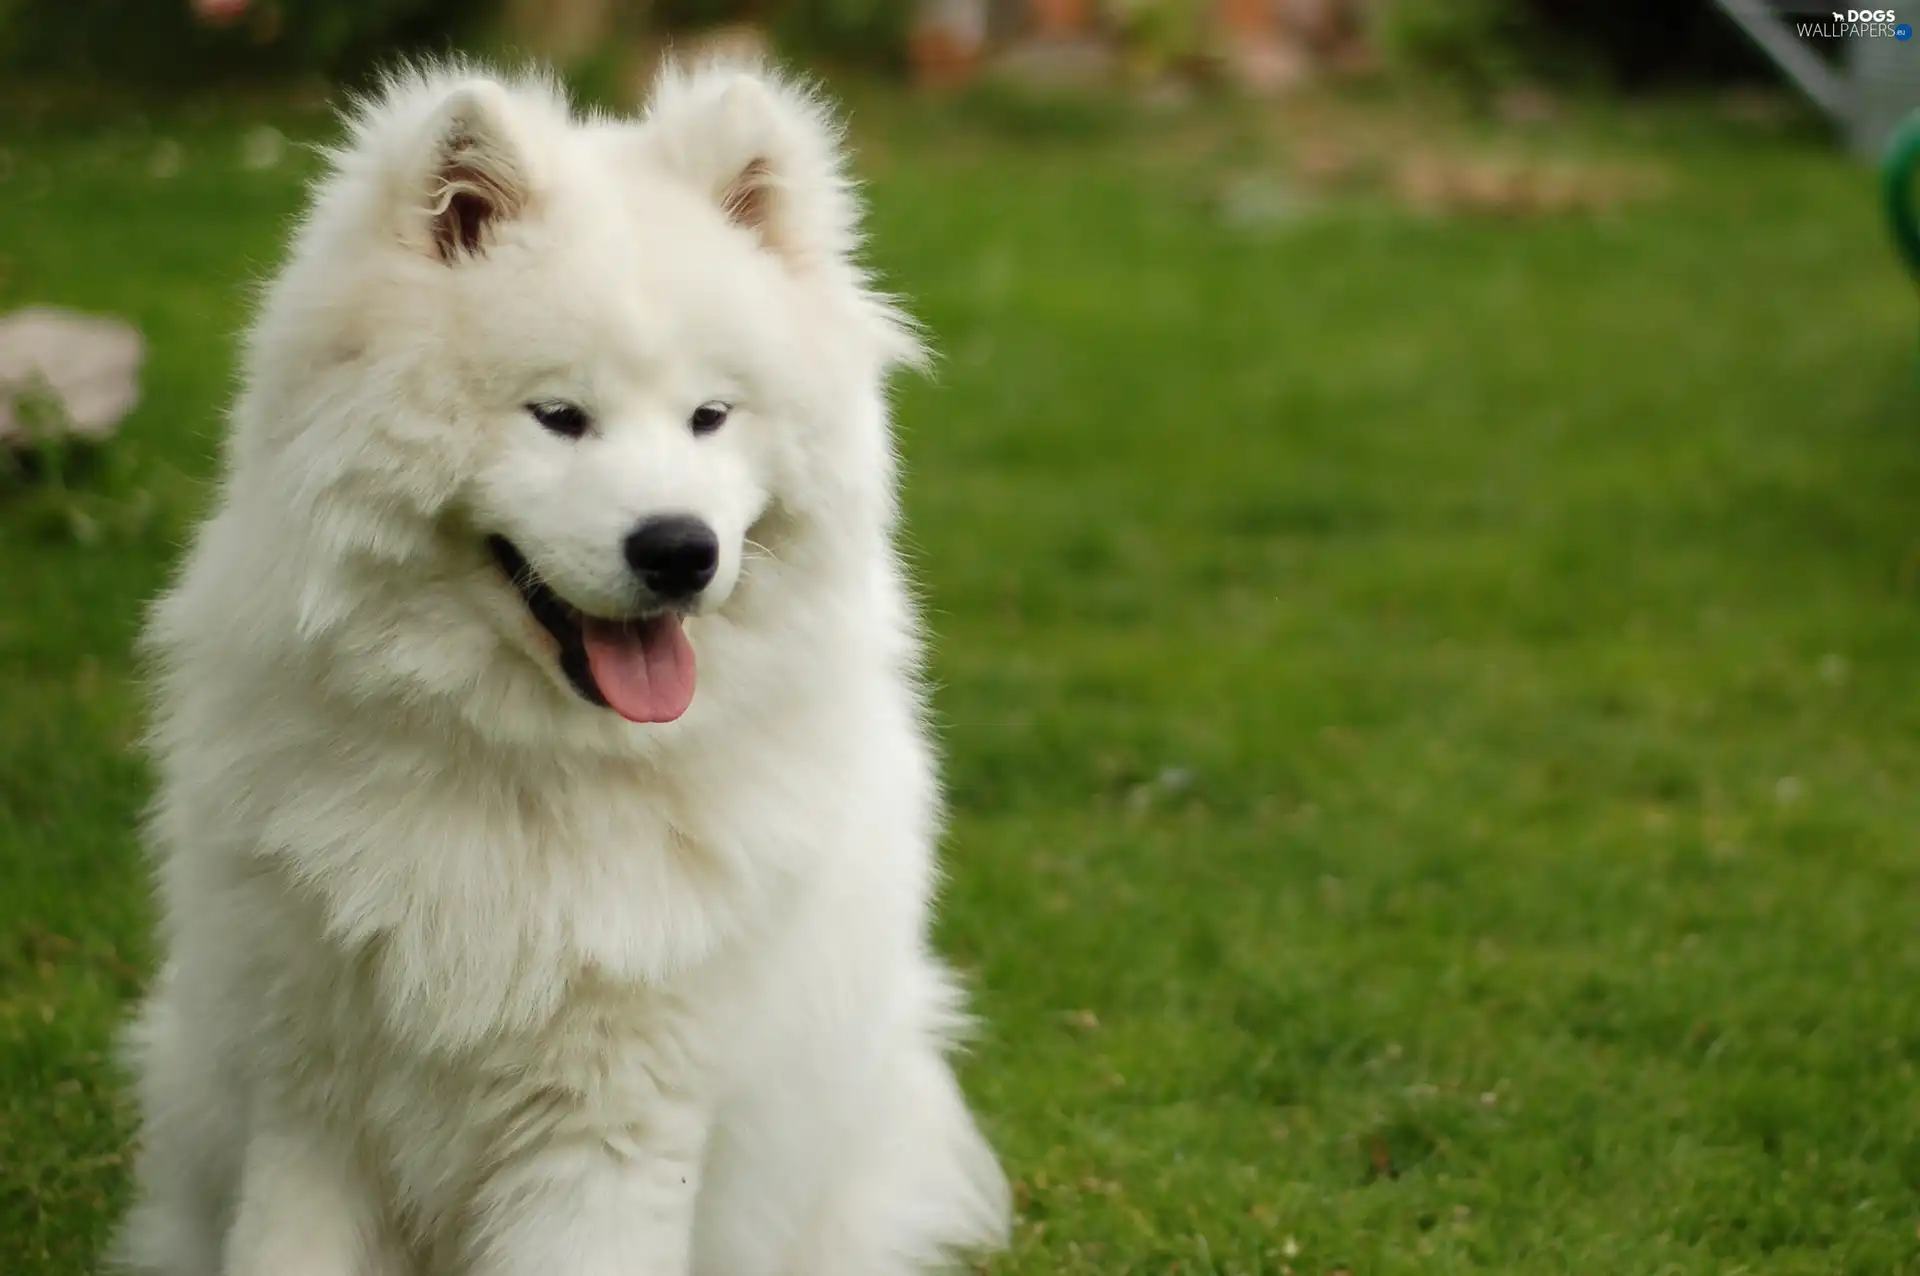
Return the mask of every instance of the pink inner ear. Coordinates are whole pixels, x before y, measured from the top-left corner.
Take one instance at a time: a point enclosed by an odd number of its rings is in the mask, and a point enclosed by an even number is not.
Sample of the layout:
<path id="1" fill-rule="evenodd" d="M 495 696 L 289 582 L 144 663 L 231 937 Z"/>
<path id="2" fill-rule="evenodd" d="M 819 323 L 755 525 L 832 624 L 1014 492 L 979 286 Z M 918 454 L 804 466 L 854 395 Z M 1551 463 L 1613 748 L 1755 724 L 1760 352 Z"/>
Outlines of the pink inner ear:
<path id="1" fill-rule="evenodd" d="M 448 192 L 446 207 L 435 219 L 433 231 L 435 247 L 442 260 L 450 261 L 463 254 L 478 254 L 483 231 L 493 212 L 491 205 L 477 191 L 466 188 L 455 188 Z"/>
<path id="2" fill-rule="evenodd" d="M 520 202 L 510 181 L 476 161 L 470 140 L 458 137 L 451 142 L 437 174 L 438 187 L 433 200 L 431 231 L 436 256 L 450 264 L 463 256 L 480 255 L 487 230 L 494 222 L 517 214 Z"/>
<path id="3" fill-rule="evenodd" d="M 736 225 L 766 234 L 771 219 L 773 196 L 770 166 L 764 158 L 757 158 L 747 164 L 726 189 L 721 200 L 722 212 Z"/>

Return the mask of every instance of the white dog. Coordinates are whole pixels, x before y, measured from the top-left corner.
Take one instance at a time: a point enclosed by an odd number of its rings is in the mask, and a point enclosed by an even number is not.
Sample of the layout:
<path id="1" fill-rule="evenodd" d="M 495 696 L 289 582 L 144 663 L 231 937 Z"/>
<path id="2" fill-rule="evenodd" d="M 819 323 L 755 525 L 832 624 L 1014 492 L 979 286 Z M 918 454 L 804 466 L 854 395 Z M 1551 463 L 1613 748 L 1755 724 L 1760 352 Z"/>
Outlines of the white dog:
<path id="1" fill-rule="evenodd" d="M 254 325 L 219 498 L 149 631 L 158 677 L 156 843 L 168 965 L 133 1035 L 146 1128 L 122 1261 L 154 1276 L 884 1276 L 931 1271 L 1003 1239 L 1006 1187 L 945 1062 L 961 1007 L 926 937 L 939 797 L 919 699 L 915 621 L 892 544 L 895 478 L 882 382 L 919 351 L 910 328 L 854 264 L 858 214 L 827 113 L 806 93 L 750 70 L 668 72 L 640 121 L 576 120 L 549 84 L 442 68 L 400 76 L 356 115 Z"/>

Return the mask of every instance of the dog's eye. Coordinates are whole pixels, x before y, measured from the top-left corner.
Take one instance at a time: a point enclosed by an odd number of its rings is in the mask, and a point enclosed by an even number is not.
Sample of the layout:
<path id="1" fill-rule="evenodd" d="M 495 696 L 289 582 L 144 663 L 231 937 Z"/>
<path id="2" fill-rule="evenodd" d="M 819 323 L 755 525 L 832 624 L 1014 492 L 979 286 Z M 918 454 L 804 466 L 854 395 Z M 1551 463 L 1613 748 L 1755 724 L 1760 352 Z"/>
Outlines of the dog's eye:
<path id="1" fill-rule="evenodd" d="M 526 405 L 526 410 L 541 426 L 554 433 L 567 438 L 580 438 L 587 430 L 592 422 L 585 410 L 577 405 L 562 401 L 543 401 Z"/>
<path id="2" fill-rule="evenodd" d="M 715 401 L 701 404 L 690 416 L 689 425 L 695 434 L 702 435 L 713 432 L 725 423 L 731 410 L 731 405 Z"/>

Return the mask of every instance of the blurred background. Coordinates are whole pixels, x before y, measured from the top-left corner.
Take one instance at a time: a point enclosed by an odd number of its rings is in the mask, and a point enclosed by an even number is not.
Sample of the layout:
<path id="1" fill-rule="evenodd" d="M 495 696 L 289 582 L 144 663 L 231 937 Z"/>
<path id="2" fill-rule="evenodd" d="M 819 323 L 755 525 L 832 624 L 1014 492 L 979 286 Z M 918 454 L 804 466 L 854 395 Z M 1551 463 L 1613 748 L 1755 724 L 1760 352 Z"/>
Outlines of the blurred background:
<path id="1" fill-rule="evenodd" d="M 1873 164 L 1920 93 L 1919 9 L 1797 12 L 1747 0 L 99 0 L 0 0 L 0 1272 L 90 1274 L 122 1200 L 131 1115 L 111 1036 L 152 972 L 151 909 L 135 830 L 148 789 L 134 633 L 208 495 L 250 290 L 273 269 L 341 97 L 396 56 L 453 50 L 554 62 L 583 104 L 635 110 L 663 50 L 762 52 L 813 71 L 844 104 L 871 207 L 871 260 L 930 326 L 941 365 L 897 387 L 913 562 L 924 588 L 953 815 L 939 944 L 967 974 L 985 1023 L 964 1076 L 1017 1185 L 1015 1240 L 991 1272 L 1285 1276 L 1441 1271 L 1890 1273 L 1920 1268 L 1920 928 L 1920 411 L 1920 311 Z"/>

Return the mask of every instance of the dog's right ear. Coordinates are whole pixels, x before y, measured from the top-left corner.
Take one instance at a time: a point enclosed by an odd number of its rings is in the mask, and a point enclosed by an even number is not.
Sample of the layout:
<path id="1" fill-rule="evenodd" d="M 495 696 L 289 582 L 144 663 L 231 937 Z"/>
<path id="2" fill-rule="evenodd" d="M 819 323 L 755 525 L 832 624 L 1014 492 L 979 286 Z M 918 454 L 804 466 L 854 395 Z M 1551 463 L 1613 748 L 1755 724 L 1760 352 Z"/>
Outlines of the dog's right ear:
<path id="1" fill-rule="evenodd" d="M 433 116 L 423 192 L 431 252 L 448 264 L 484 254 L 488 242 L 502 224 L 522 215 L 527 205 L 531 184 L 525 149 L 514 125 L 512 103 L 505 88 L 491 80 L 472 80 L 453 89 Z"/>

